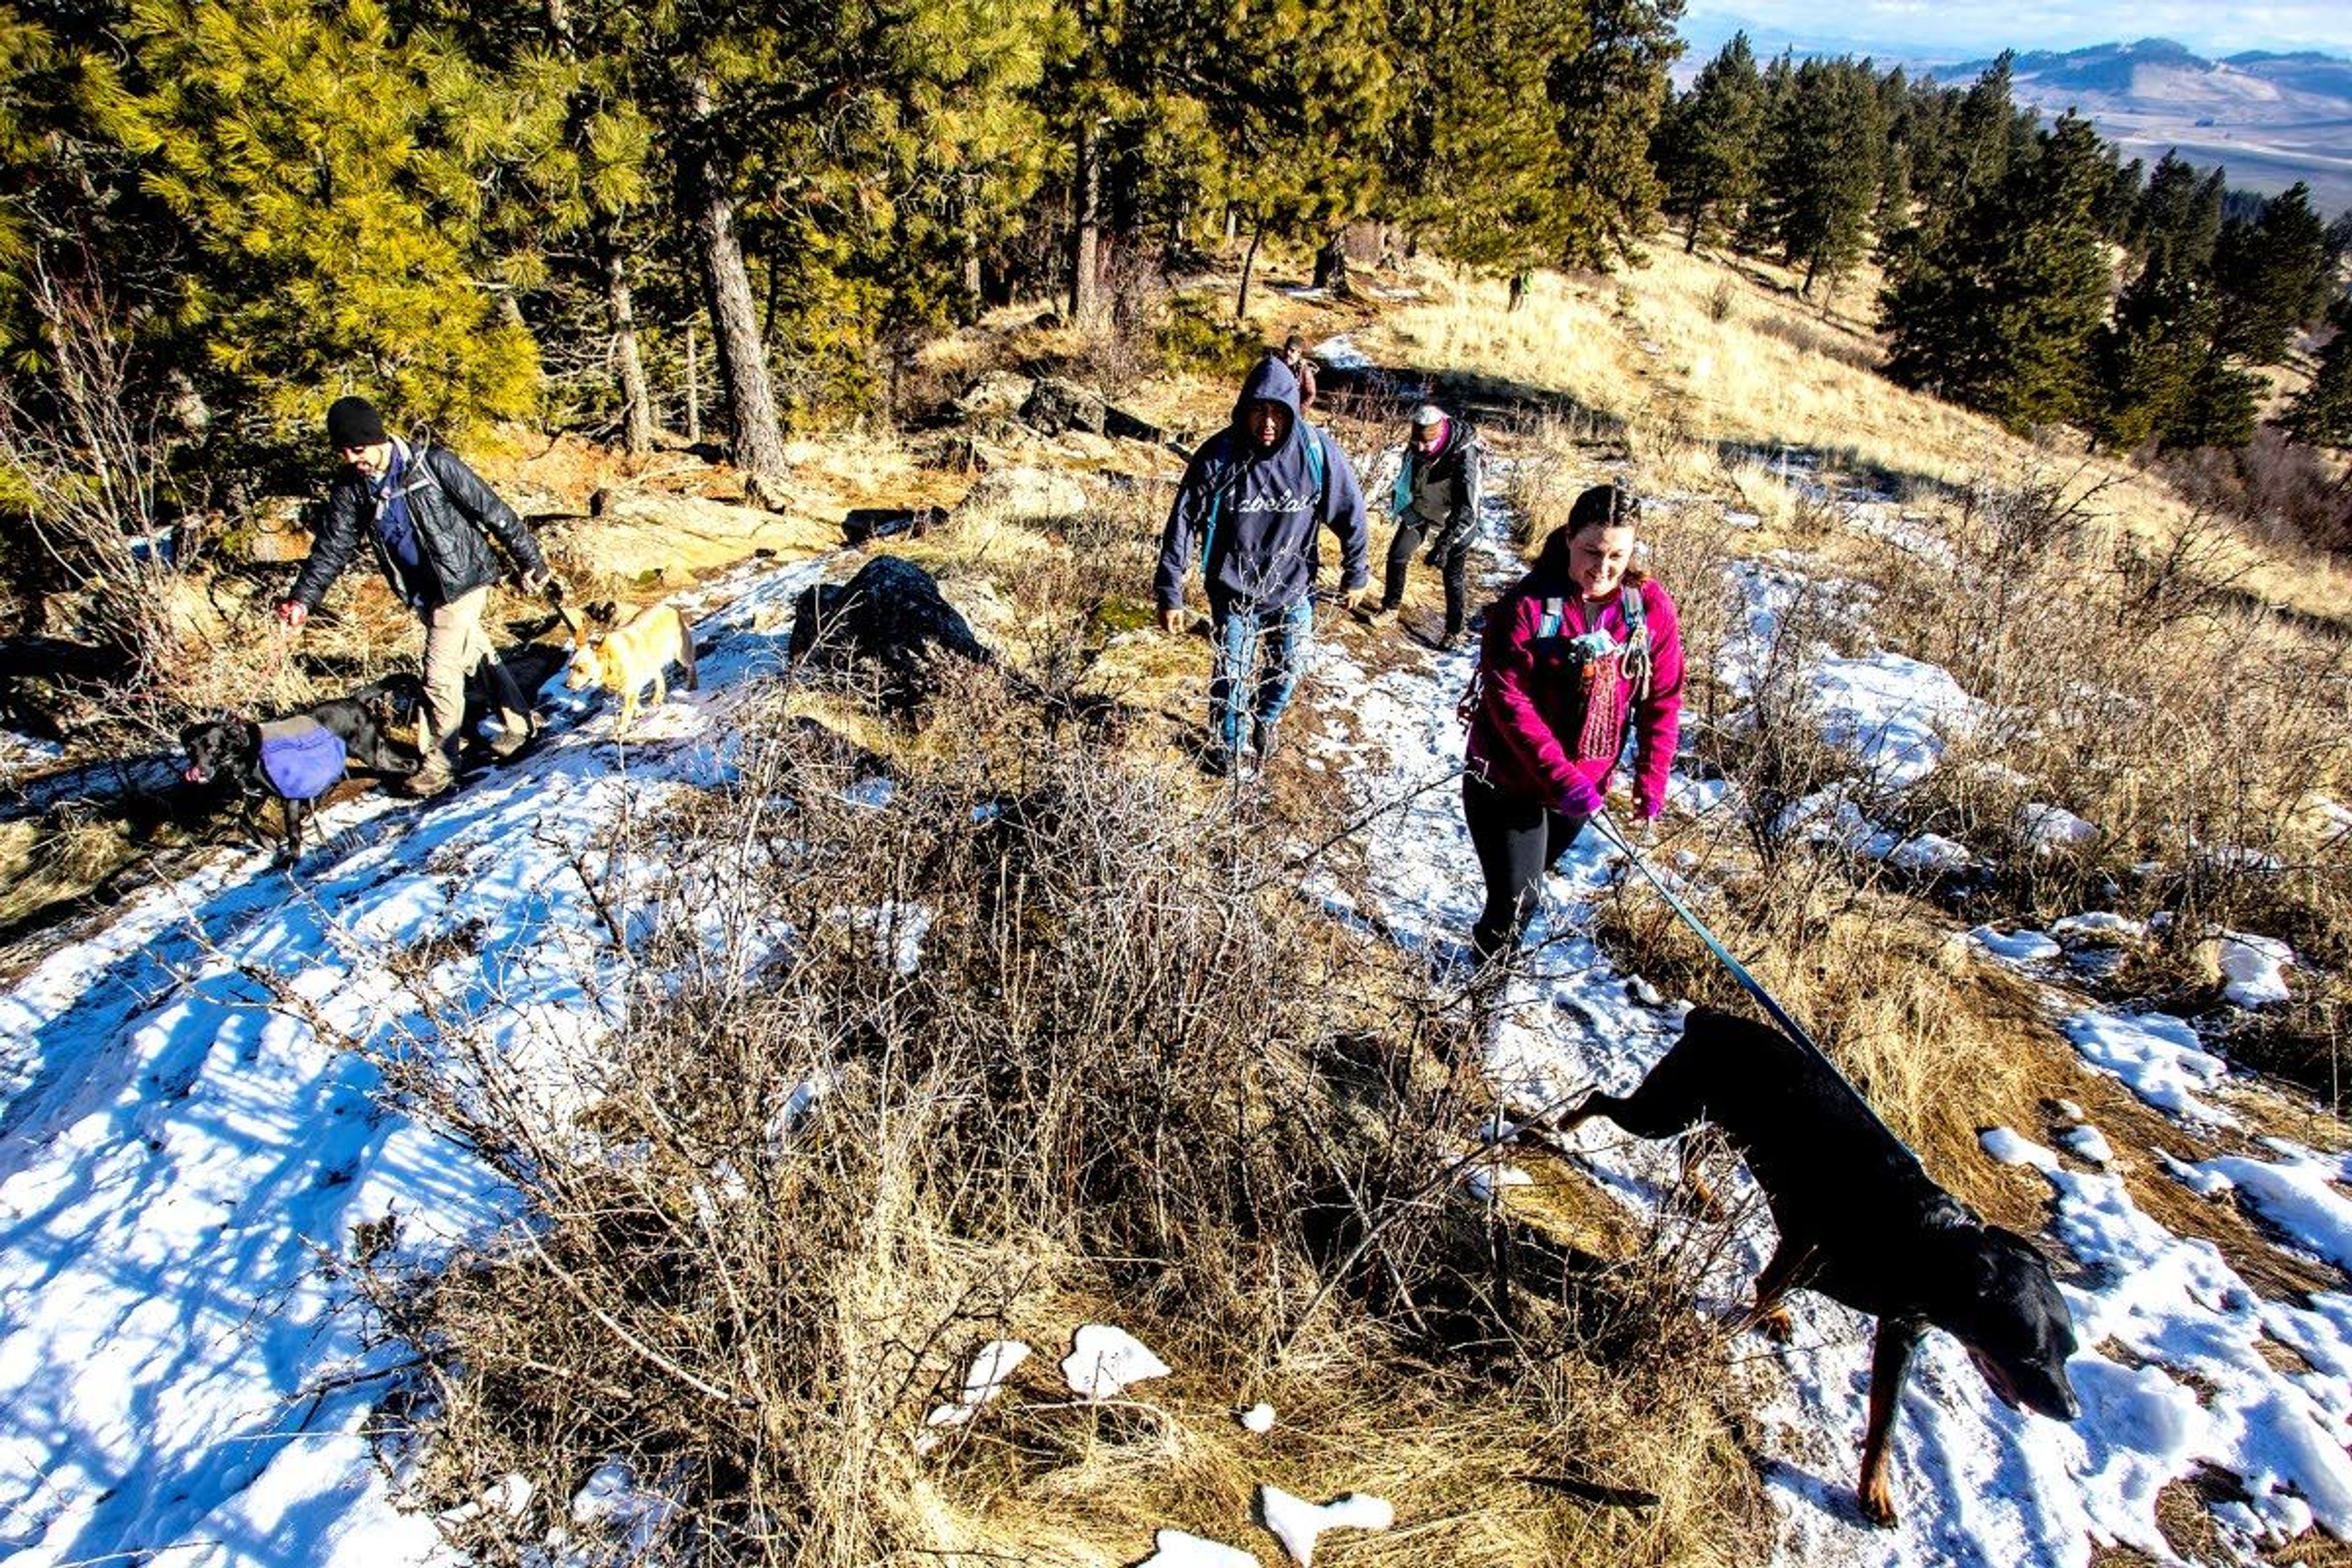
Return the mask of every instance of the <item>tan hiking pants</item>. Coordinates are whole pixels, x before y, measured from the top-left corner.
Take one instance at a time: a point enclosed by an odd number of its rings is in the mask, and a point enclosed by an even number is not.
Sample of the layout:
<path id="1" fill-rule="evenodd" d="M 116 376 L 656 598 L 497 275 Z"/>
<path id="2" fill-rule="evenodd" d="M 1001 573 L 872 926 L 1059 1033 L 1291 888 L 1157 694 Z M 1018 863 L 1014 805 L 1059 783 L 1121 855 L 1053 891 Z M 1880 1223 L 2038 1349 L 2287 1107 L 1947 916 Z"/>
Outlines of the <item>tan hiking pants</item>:
<path id="1" fill-rule="evenodd" d="M 422 678 L 425 689 L 425 710 L 418 736 L 430 767 L 436 751 L 445 763 L 454 764 L 462 738 L 466 679 L 478 666 L 487 666 L 492 698 L 508 725 L 527 722 L 528 704 L 516 683 L 499 660 L 481 622 L 490 589 L 486 584 L 425 614 L 425 632 Z"/>

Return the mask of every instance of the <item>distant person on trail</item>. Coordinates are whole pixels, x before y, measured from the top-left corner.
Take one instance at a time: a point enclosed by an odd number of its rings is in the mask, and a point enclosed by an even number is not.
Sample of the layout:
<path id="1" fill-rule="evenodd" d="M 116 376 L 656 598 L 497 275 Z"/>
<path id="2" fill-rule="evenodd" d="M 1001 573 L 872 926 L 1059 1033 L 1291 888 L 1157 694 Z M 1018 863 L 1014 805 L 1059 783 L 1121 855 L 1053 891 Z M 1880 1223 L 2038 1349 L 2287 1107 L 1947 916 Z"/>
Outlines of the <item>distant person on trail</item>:
<path id="1" fill-rule="evenodd" d="M 1661 814 L 1678 737 L 1684 664 L 1675 605 L 1664 588 L 1633 564 L 1639 504 L 1630 491 L 1602 484 L 1580 494 L 1568 521 L 1547 538 L 1531 570 L 1486 613 L 1479 669 L 1464 706 L 1470 711 L 1463 795 L 1465 816 L 1486 883 L 1485 908 L 1472 932 L 1472 948 L 1482 963 L 1516 946 L 1537 904 L 1540 880 L 1602 806 L 1630 723 L 1637 742 L 1633 795 L 1645 824 Z"/>
<path id="2" fill-rule="evenodd" d="M 1369 583 L 1367 518 L 1356 475 L 1339 445 L 1302 417 L 1297 380 L 1279 358 L 1268 355 L 1253 369 L 1235 403 L 1230 426 L 1203 443 L 1187 468 L 1164 529 L 1154 588 L 1163 629 L 1172 635 L 1182 631 L 1185 574 L 1197 564 L 1204 580 L 1216 648 L 1211 692 L 1211 737 L 1203 762 L 1213 773 L 1227 773 L 1243 752 L 1244 711 L 1252 719 L 1246 739 L 1262 763 L 1274 749 L 1276 727 L 1295 691 L 1311 640 L 1318 530 L 1327 527 L 1340 539 L 1343 588 L 1352 607 Z"/>
<path id="3" fill-rule="evenodd" d="M 1282 360 L 1299 383 L 1299 406 L 1302 411 L 1311 413 L 1318 404 L 1317 373 L 1314 362 L 1307 353 L 1305 341 L 1300 333 L 1294 331 L 1287 335 L 1282 353 Z"/>
<path id="4" fill-rule="evenodd" d="M 1388 552 L 1382 597 L 1379 607 L 1365 617 L 1370 625 L 1385 625 L 1394 619 L 1403 600 L 1412 556 L 1427 541 L 1427 561 L 1441 567 L 1445 594 L 1445 622 L 1440 647 L 1450 649 L 1459 646 L 1465 636 L 1467 615 L 1466 569 L 1483 492 L 1484 448 L 1470 423 L 1426 403 L 1415 410 L 1391 500 L 1396 526 Z"/>
<path id="5" fill-rule="evenodd" d="M 481 624 L 490 585 L 502 574 L 490 538 L 512 559 L 519 585 L 527 593 L 544 589 L 551 578 L 541 552 L 520 517 L 448 448 L 409 444 L 387 434 L 378 411 L 362 397 L 344 396 L 330 405 L 326 421 L 329 442 L 344 465 L 328 497 L 325 521 L 294 587 L 276 611 L 279 622 L 297 633 L 357 550 L 362 531 L 394 593 L 422 618 L 425 630 L 423 667 L 425 709 L 419 721 L 424 763 L 402 784 L 406 794 L 425 798 L 450 788 L 463 731 L 466 679 L 477 666 L 486 666 L 502 728 L 490 748 L 502 760 L 521 750 L 535 731 L 529 702 L 498 658 Z"/>

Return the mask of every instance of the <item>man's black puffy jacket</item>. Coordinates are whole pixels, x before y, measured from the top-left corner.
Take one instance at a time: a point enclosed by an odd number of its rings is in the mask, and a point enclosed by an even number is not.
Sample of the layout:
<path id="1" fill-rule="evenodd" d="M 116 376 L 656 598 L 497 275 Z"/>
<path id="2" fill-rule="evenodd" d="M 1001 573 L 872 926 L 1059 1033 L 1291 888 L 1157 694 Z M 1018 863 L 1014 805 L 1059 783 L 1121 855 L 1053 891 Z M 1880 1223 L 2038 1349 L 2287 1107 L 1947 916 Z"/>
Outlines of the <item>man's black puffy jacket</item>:
<path id="1" fill-rule="evenodd" d="M 404 458 L 403 484 L 421 556 L 415 585 L 419 610 L 429 611 L 498 580 L 502 571 L 486 536 L 494 536 L 523 572 L 544 572 L 542 554 L 519 515 L 450 449 L 394 445 Z M 329 495 L 325 521 L 289 598 L 312 610 L 349 563 L 362 536 L 373 545 L 377 561 L 397 596 L 409 599 L 409 586 L 385 550 L 373 522 L 378 504 L 371 480 L 348 468 L 339 476 Z"/>

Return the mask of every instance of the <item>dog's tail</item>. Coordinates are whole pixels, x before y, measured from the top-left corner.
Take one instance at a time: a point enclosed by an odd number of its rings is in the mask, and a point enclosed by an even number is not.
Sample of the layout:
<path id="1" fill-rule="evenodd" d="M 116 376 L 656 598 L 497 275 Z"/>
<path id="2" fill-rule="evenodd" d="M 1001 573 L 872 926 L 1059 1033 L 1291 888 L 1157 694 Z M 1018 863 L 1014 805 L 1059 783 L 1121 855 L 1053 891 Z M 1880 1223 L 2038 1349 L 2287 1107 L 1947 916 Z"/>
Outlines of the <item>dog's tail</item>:
<path id="1" fill-rule="evenodd" d="M 692 625 L 682 609 L 673 605 L 670 611 L 677 617 L 678 636 L 678 658 L 685 673 L 685 684 L 688 690 L 698 690 L 698 679 L 696 668 L 696 646 Z"/>

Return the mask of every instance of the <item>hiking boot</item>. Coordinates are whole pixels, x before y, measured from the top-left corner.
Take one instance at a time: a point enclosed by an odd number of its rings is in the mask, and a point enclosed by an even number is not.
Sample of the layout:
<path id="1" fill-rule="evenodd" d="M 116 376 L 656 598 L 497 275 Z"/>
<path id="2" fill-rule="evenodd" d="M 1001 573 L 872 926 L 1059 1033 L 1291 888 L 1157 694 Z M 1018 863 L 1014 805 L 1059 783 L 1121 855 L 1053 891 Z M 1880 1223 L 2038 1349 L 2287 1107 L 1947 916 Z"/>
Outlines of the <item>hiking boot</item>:
<path id="1" fill-rule="evenodd" d="M 1468 646 L 1468 637 L 1465 630 L 1457 627 L 1446 630 L 1434 644 L 1439 652 L 1457 652 Z"/>
<path id="2" fill-rule="evenodd" d="M 394 786 L 400 794 L 414 799 L 432 798 L 448 791 L 456 782 L 454 770 L 445 757 L 436 753 L 415 771 L 399 781 Z"/>
<path id="3" fill-rule="evenodd" d="M 1212 777 L 1221 779 L 1230 777 L 1234 771 L 1234 758 L 1233 751 L 1221 743 L 1213 742 L 1202 748 L 1200 757 L 1200 764 L 1203 772 Z"/>
<path id="4" fill-rule="evenodd" d="M 527 747 L 538 733 L 539 724 L 535 717 L 528 717 L 509 712 L 502 715 L 502 727 L 499 732 L 489 741 L 489 749 L 493 756 L 501 762 L 509 760 Z"/>
<path id="5" fill-rule="evenodd" d="M 1359 612 L 1359 617 L 1364 625 L 1376 628 L 1390 626 L 1397 620 L 1399 613 L 1398 606 L 1383 605 L 1368 610 Z"/>
<path id="6" fill-rule="evenodd" d="M 1278 734 L 1275 722 L 1262 719 L 1253 721 L 1251 745 L 1261 765 L 1274 756 L 1278 745 Z"/>

